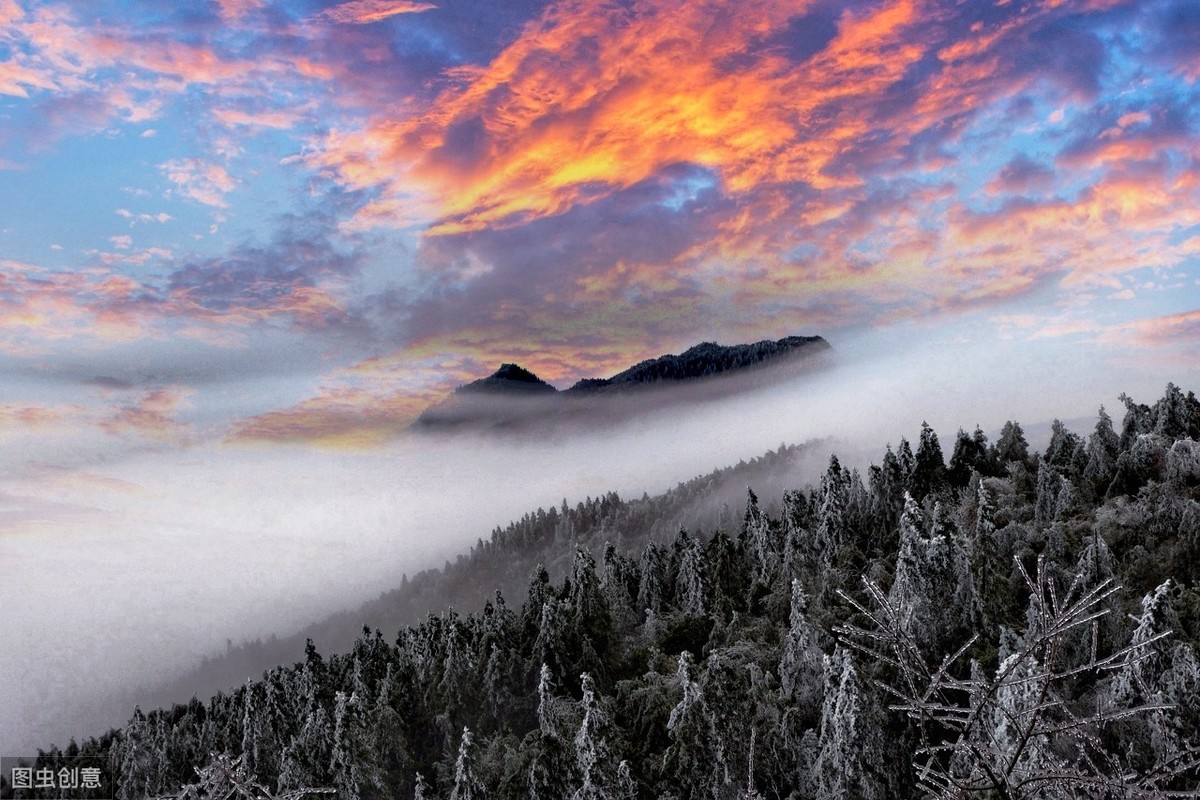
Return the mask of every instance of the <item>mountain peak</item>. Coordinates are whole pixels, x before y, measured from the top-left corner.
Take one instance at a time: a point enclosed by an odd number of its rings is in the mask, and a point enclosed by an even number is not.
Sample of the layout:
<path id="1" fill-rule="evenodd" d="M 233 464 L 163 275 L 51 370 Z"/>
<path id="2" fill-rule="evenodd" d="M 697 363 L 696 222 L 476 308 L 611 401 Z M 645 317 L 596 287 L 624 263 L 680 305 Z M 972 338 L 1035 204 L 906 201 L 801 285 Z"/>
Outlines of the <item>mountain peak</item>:
<path id="1" fill-rule="evenodd" d="M 537 375 L 515 363 L 503 363 L 493 374 L 458 388 L 455 393 L 472 393 L 476 392 L 497 393 L 519 392 L 524 393 L 553 393 L 557 391 L 554 387 L 542 380 Z"/>

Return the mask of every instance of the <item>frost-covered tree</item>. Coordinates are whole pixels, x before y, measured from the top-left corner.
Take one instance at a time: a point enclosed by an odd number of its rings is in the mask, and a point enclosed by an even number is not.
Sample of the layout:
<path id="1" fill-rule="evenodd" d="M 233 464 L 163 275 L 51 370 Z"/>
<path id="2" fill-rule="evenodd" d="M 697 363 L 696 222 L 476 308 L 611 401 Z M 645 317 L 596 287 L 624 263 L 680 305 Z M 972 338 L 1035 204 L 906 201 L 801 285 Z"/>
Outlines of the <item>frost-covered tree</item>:
<path id="1" fill-rule="evenodd" d="M 660 612 L 669 598 L 666 578 L 667 566 L 666 553 L 660 544 L 652 541 L 644 547 L 639 565 L 639 582 L 637 600 L 639 608 Z"/>
<path id="2" fill-rule="evenodd" d="M 915 465 L 909 485 L 909 492 L 920 502 L 926 495 L 943 490 L 947 484 L 946 466 L 942 450 L 936 433 L 928 423 L 923 422 L 917 451 L 915 457 Z"/>
<path id="3" fill-rule="evenodd" d="M 1012 421 L 1007 421 L 1003 427 L 996 444 L 995 457 L 999 465 L 1004 469 L 1011 462 L 1025 462 L 1029 459 L 1028 445 L 1022 428 L 1019 423 Z"/>
<path id="4" fill-rule="evenodd" d="M 835 455 L 831 455 L 828 467 L 821 481 L 818 491 L 815 542 L 820 568 L 825 571 L 834 565 L 848 538 L 851 476 L 849 471 L 843 468 Z"/>
<path id="5" fill-rule="evenodd" d="M 1044 461 L 1058 469 L 1060 473 L 1070 473 L 1072 466 L 1075 451 L 1080 442 L 1079 437 L 1068 429 L 1060 420 L 1056 419 L 1052 421 L 1052 429 L 1051 438 L 1044 456 Z"/>
<path id="6" fill-rule="evenodd" d="M 823 655 L 819 645 L 820 632 L 810 622 L 806 613 L 808 601 L 799 580 L 792 580 L 789 626 L 778 668 L 781 704 L 785 718 L 799 732 L 815 723 L 823 692 Z"/>
<path id="7" fill-rule="evenodd" d="M 959 489 L 967 487 L 972 473 L 990 474 L 987 440 L 981 429 L 977 428 L 972 436 L 960 428 L 957 433 L 954 448 L 948 468 L 948 477 L 951 485 Z"/>
<path id="8" fill-rule="evenodd" d="M 1028 620 L 1023 636 L 1001 649 L 999 667 L 989 676 L 977 663 L 964 668 L 964 656 L 977 637 L 971 638 L 945 659 L 931 658 L 905 630 L 905 610 L 896 606 L 877 585 L 866 579 L 867 604 L 843 595 L 866 621 L 865 626 L 847 625 L 837 629 L 842 640 L 877 663 L 889 665 L 895 677 L 885 685 L 897 705 L 916 725 L 922 739 L 916 757 L 918 786 L 932 797 L 994 796 L 1007 798 L 1082 797 L 1160 797 L 1178 775 L 1196 768 L 1197 752 L 1176 752 L 1143 770 L 1129 763 L 1124 752 L 1109 747 L 1101 735 L 1117 722 L 1159 711 L 1159 705 L 1073 699 L 1073 690 L 1081 681 L 1096 681 L 1110 674 L 1129 675 L 1129 685 L 1164 635 L 1148 633 L 1130 644 L 1109 651 L 1068 645 L 1075 632 L 1090 630 L 1107 612 L 1107 602 L 1118 590 L 1109 580 L 1087 588 L 1078 575 L 1063 592 L 1040 559 L 1035 579 L 1016 561 L 1030 594 Z"/>
<path id="9" fill-rule="evenodd" d="M 976 627 L 980 617 L 977 598 L 968 556 L 960 544 L 938 520 L 940 508 L 930 532 L 926 533 L 922 512 L 913 498 L 909 495 L 901 522 L 900 543 L 895 572 L 889 596 L 892 603 L 905 610 L 903 621 L 906 633 L 924 649 L 940 654 L 955 638 Z"/>
<path id="10" fill-rule="evenodd" d="M 671 743 L 667 751 L 665 761 L 667 769 L 678 789 L 683 800 L 695 800 L 716 795 L 724 784 L 726 766 L 714 740 L 713 724 L 699 683 L 692 676 L 694 665 L 691 653 L 684 651 L 679 658 L 676 680 L 682 696 L 668 718 L 667 728 Z"/>
<path id="11" fill-rule="evenodd" d="M 590 674 L 585 673 L 581 676 L 582 696 L 579 706 L 582 719 L 574 740 L 576 771 L 579 777 L 579 787 L 571 794 L 572 800 L 613 800 L 616 794 L 618 783 L 607 738 L 608 716 L 597 697 L 595 685 Z"/>
<path id="12" fill-rule="evenodd" d="M 816 758 L 812 768 L 817 800 L 832 800 L 851 797 L 873 800 L 891 796 L 886 783 L 879 775 L 886 760 L 882 739 L 885 734 L 848 651 L 839 646 L 832 655 L 824 657 L 824 681 L 827 688 L 822 708 Z"/>
<path id="13" fill-rule="evenodd" d="M 750 558 L 755 578 L 766 583 L 778 569 L 778 558 L 779 546 L 775 540 L 776 535 L 766 515 L 759 507 L 758 497 L 748 488 L 746 509 L 742 528 L 742 532 Z"/>
<path id="14" fill-rule="evenodd" d="M 366 712 L 357 696 L 339 691 L 335 697 L 333 744 L 330 771 L 341 800 L 359 800 L 363 797 L 375 797 L 383 783 L 375 758 L 375 754 Z"/>
<path id="15" fill-rule="evenodd" d="M 287 790 L 274 794 L 249 771 L 244 762 L 244 756 L 235 758 L 225 754 L 214 755 L 211 762 L 203 767 L 197 767 L 195 771 L 199 780 L 193 784 L 186 785 L 177 793 L 159 799 L 162 800 L 300 800 L 315 796 L 337 796 L 338 790 L 330 787 L 320 788 L 307 787 Z"/>
<path id="16" fill-rule="evenodd" d="M 1112 420 L 1102 405 L 1099 410 L 1097 423 L 1087 442 L 1087 462 L 1084 468 L 1082 477 L 1094 496 L 1103 497 L 1115 473 L 1116 463 L 1120 450 L 1120 441 L 1113 427 Z"/>
<path id="17" fill-rule="evenodd" d="M 453 787 L 450 796 L 450 800 L 485 800 L 487 793 L 486 789 L 476 773 L 473 750 L 473 736 L 469 728 L 464 727 L 456 761 Z"/>
<path id="18" fill-rule="evenodd" d="M 706 560 L 698 539 L 681 530 L 675 544 L 679 550 L 679 566 L 676 584 L 676 595 L 680 609 L 686 613 L 694 615 L 703 615 L 708 607 L 708 570 Z"/>
<path id="19" fill-rule="evenodd" d="M 557 696 L 552 672 L 546 664 L 542 664 L 537 687 L 537 716 L 538 730 L 527 778 L 528 793 L 531 797 L 546 798 L 568 797 L 574 779 L 573 756 L 570 751 L 572 716 L 568 699 Z"/>

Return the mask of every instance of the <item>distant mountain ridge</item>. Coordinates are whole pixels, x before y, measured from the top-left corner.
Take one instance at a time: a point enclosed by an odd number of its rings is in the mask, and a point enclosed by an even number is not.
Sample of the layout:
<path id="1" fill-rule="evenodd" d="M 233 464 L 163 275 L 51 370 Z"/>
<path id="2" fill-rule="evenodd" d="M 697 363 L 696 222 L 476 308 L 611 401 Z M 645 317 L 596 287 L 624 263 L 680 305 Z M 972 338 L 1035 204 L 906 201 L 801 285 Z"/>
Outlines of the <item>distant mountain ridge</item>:
<path id="1" fill-rule="evenodd" d="M 670 354 L 643 361 L 607 379 L 583 379 L 571 387 L 567 392 L 589 392 L 612 387 L 627 387 L 634 385 L 698 379 L 761 365 L 780 356 L 793 355 L 804 348 L 811 352 L 831 348 L 821 336 L 790 336 L 776 341 L 766 340 L 748 344 L 725 346 L 712 342 L 702 342 L 677 355 Z"/>
<path id="2" fill-rule="evenodd" d="M 600 408 L 594 403 L 584 403 L 594 397 L 641 396 L 650 388 L 664 389 L 674 384 L 707 385 L 721 378 L 807 358 L 832 348 L 822 336 L 789 336 L 781 339 L 725 346 L 712 342 L 702 342 L 678 354 L 668 354 L 642 361 L 608 378 L 585 378 L 562 392 L 516 363 L 505 363 L 493 374 L 458 387 L 450 397 L 430 407 L 418 418 L 413 427 L 419 431 L 476 427 L 512 429 L 568 420 L 579 420 Z M 627 413 L 639 411 L 638 407 L 626 405 L 620 411 Z M 495 402 L 503 398 L 521 401 L 515 404 Z"/>

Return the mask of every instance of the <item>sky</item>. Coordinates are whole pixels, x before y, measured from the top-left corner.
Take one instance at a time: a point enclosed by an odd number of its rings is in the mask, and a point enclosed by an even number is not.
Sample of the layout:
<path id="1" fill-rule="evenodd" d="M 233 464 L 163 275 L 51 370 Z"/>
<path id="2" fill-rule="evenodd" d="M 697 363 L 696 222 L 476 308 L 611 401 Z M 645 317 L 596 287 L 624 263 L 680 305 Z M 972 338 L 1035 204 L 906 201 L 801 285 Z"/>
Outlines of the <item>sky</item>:
<path id="1" fill-rule="evenodd" d="M 65 4 L 0 0 L 0 428 L 5 437 L 85 439 L 88 453 L 209 441 L 369 446 L 392 437 L 446 390 L 515 360 L 560 387 L 708 339 L 728 343 L 818 332 L 832 341 L 918 319 L 941 331 L 971 319 L 975 338 L 1012 337 L 1037 350 L 1106 341 L 1125 362 L 1194 367 L 1200 334 L 1199 8 L 1188 0 L 999 2 L 531 2 L 360 0 L 325 5 L 244 0 Z"/>
<path id="2" fill-rule="evenodd" d="M 45 678 L 36 696 L 66 698 L 72 655 L 55 672 L 41 667 L 55 645 L 35 614 L 111 631 L 114 648 L 166 627 L 163 607 L 182 612 L 243 591 L 242 604 L 207 615 L 204 642 L 224 640 L 224 624 L 269 597 L 297 618 L 334 601 L 301 578 L 338 549 L 342 576 L 371 567 L 363 594 L 391 577 L 367 556 L 401 558 L 386 532 L 400 509 L 418 518 L 404 547 L 410 560 L 466 544 L 525 509 L 613 486 L 640 494 L 793 439 L 891 422 L 912 439 L 919 420 L 994 426 L 1023 410 L 1036 422 L 1117 406 L 1122 389 L 1149 402 L 1169 379 L 1192 390 L 1200 356 L 1200 6 L 1192 0 L 571 1 L 381 0 L 48 3 L 0 0 L 0 554 L 3 636 L 27 648 L 0 659 L 0 688 Z M 710 339 L 723 344 L 820 333 L 855 370 L 789 401 L 822 409 L 746 436 L 692 437 L 674 469 L 622 461 L 619 438 L 569 463 L 541 454 L 529 486 L 508 475 L 491 486 L 496 503 L 443 543 L 423 516 L 438 491 L 466 507 L 502 455 L 468 448 L 422 463 L 401 434 L 418 413 L 455 387 L 515 361 L 560 388 Z M 222 580 L 188 584 L 173 551 L 203 564 L 219 551 Z M 270 562 L 282 531 L 299 531 L 302 558 Z M 706 421 L 736 431 L 732 405 Z M 99 601 L 125 593 L 129 608 Z M 132 669 L 109 658 L 97 670 Z"/>

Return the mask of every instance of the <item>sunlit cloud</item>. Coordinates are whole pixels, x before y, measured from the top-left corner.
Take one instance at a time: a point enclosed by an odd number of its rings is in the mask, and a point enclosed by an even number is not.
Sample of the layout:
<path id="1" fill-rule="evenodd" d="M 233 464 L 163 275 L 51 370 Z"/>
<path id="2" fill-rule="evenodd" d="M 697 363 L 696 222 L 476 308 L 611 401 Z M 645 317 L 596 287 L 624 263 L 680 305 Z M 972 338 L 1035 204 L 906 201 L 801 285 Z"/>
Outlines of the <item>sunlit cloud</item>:
<path id="1" fill-rule="evenodd" d="M 355 24 L 369 24 L 402 14 L 416 13 L 438 8 L 433 3 L 409 2 L 405 0 L 351 0 L 327 9 L 320 15 L 333 22 Z"/>
<path id="2" fill-rule="evenodd" d="M 159 166 L 166 178 L 177 187 L 179 191 L 190 198 L 206 205 L 223 208 L 228 206 L 224 197 L 236 187 L 237 182 L 224 167 L 218 164 L 208 163 L 193 158 L 166 162 Z"/>

